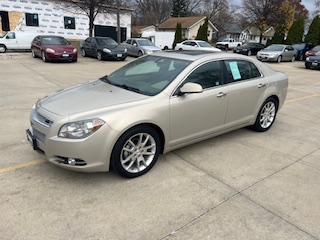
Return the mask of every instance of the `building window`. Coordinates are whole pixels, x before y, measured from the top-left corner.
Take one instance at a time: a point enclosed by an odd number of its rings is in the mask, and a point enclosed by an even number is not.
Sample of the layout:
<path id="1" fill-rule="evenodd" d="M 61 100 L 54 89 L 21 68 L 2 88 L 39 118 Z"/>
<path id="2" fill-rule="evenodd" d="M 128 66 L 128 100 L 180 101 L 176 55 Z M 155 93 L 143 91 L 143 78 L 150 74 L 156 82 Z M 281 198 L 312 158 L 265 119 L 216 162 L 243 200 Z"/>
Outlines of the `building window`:
<path id="1" fill-rule="evenodd" d="M 65 29 L 75 29 L 75 18 L 71 17 L 64 17 L 64 25 Z"/>
<path id="2" fill-rule="evenodd" d="M 26 26 L 39 26 L 39 21 L 38 14 L 29 13 L 25 13 L 26 19 Z"/>

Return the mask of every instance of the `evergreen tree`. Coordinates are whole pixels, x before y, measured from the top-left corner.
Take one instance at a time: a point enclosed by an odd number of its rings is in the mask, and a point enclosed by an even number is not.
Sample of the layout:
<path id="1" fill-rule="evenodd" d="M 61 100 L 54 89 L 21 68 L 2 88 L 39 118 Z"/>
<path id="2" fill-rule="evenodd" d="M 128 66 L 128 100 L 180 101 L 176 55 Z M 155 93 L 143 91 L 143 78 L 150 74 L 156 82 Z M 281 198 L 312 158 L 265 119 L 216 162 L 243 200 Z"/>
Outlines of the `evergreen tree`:
<path id="1" fill-rule="evenodd" d="M 184 17 L 188 16 L 187 6 L 188 0 L 173 0 L 172 4 L 172 8 L 171 17 Z"/>
<path id="2" fill-rule="evenodd" d="M 272 38 L 271 43 L 274 44 L 284 44 L 284 42 L 285 34 L 280 32 L 281 31 L 276 31 L 273 37 Z"/>
<path id="3" fill-rule="evenodd" d="M 176 44 L 182 42 L 182 27 L 180 22 L 177 22 L 175 34 L 175 36 L 172 48 L 173 49 L 175 48 Z"/>
<path id="4" fill-rule="evenodd" d="M 208 18 L 206 18 L 205 23 L 199 27 L 198 32 L 196 38 L 198 40 L 208 41 L 208 35 L 207 37 L 208 29 Z"/>
<path id="5" fill-rule="evenodd" d="M 287 44 L 293 44 L 297 43 L 302 42 L 303 37 L 304 33 L 304 19 L 302 18 L 297 19 L 299 20 L 294 21 L 290 29 L 289 30 L 288 35 L 286 41 Z"/>
<path id="6" fill-rule="evenodd" d="M 305 38 L 305 42 L 311 43 L 315 45 L 319 45 L 320 43 L 320 17 L 318 16 L 316 16 L 313 20 L 309 28 L 309 30 Z"/>

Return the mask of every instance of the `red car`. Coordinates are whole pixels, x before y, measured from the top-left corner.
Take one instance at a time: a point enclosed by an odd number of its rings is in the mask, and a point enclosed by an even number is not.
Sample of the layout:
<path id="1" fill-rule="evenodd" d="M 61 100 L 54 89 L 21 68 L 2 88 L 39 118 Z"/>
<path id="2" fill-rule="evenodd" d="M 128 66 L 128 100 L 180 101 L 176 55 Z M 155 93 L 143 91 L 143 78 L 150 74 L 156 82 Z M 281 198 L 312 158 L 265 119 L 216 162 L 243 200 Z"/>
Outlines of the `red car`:
<path id="1" fill-rule="evenodd" d="M 77 60 L 77 49 L 73 46 L 64 38 L 60 36 L 44 35 L 39 35 L 34 38 L 31 44 L 32 57 L 36 58 L 37 57 L 41 57 L 44 62 L 51 61 L 69 61 L 76 62 Z"/>
<path id="2" fill-rule="evenodd" d="M 316 54 L 316 53 L 320 51 L 320 45 L 318 45 L 314 47 L 310 50 L 305 53 L 305 57 L 307 58 L 308 56 L 312 56 Z"/>

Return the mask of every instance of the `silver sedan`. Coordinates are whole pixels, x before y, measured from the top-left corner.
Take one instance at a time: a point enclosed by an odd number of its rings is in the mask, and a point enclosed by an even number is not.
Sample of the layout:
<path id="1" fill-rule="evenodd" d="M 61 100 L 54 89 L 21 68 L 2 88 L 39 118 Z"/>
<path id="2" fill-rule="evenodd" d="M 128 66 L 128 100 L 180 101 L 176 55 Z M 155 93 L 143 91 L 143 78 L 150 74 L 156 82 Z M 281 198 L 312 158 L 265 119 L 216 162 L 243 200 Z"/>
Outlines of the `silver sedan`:
<path id="1" fill-rule="evenodd" d="M 132 38 L 127 40 L 120 45 L 122 45 L 127 48 L 128 54 L 129 55 L 138 57 L 143 55 L 150 54 L 154 52 L 162 51 L 160 50 L 162 49 L 158 47 L 153 44 L 150 40 L 142 38 Z"/>
<path id="2" fill-rule="evenodd" d="M 277 62 L 286 61 L 295 61 L 297 54 L 297 50 L 293 48 L 293 47 L 289 45 L 279 44 L 273 44 L 258 52 L 256 57 L 257 57 L 258 60 L 265 61 L 273 61 Z"/>
<path id="3" fill-rule="evenodd" d="M 159 154 L 163 153 L 246 126 L 260 132 L 267 131 L 275 121 L 277 112 L 283 104 L 287 95 L 288 79 L 286 74 L 274 71 L 263 63 L 245 56 L 227 53 L 214 53 L 191 51 L 181 52 L 160 52 L 138 58 L 112 73 L 97 80 L 72 87 L 49 95 L 38 101 L 31 110 L 31 124 L 27 131 L 27 136 L 33 148 L 45 156 L 48 161 L 60 167 L 72 170 L 87 172 L 107 171 L 111 168 L 122 176 L 130 178 L 139 176 L 149 171 L 157 161 Z"/>

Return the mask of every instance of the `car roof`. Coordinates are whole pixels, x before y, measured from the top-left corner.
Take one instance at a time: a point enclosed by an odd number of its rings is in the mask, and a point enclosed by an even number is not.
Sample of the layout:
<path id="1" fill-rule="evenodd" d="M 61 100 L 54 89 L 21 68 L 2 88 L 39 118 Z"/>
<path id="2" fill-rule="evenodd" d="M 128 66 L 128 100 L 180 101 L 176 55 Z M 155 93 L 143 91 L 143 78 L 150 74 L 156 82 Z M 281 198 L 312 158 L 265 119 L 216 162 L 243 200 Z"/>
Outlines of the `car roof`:
<path id="1" fill-rule="evenodd" d="M 36 37 L 44 38 L 48 37 L 52 37 L 51 38 L 53 37 L 58 38 L 64 38 L 64 37 L 56 35 L 37 35 Z"/>
<path id="2" fill-rule="evenodd" d="M 230 53 L 224 52 L 212 52 L 201 50 L 184 50 L 182 51 L 162 51 L 153 53 L 152 55 L 157 56 L 163 57 L 174 58 L 184 60 L 196 61 L 197 60 L 206 57 L 210 57 L 210 56 L 215 59 L 222 59 L 226 58 L 242 59 L 246 60 L 250 59 L 249 57 L 239 54 Z"/>

